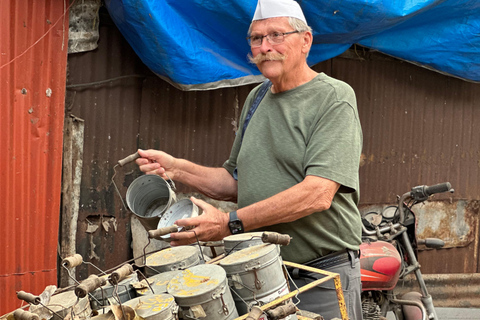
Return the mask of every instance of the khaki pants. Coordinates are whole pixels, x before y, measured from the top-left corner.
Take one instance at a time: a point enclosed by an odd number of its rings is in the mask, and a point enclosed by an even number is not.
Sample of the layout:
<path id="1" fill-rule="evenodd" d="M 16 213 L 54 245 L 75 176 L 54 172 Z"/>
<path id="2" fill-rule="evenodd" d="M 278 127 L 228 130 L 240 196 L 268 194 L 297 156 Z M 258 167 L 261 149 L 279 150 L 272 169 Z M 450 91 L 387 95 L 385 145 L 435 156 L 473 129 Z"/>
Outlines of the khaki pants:
<path id="1" fill-rule="evenodd" d="M 333 272 L 340 274 L 341 282 L 348 315 L 350 320 L 362 320 L 361 293 L 361 284 L 360 263 L 358 258 L 355 258 L 353 262 L 349 261 L 323 270 Z M 341 318 L 337 297 L 333 280 L 328 280 L 320 285 L 303 293 L 298 296 L 300 303 L 296 306 L 301 310 L 308 311 L 322 315 L 327 320 L 335 318 Z M 293 279 L 297 287 L 301 287 L 316 280 L 324 276 L 314 273 L 306 273 L 305 275 L 301 274 L 299 278 Z M 290 282 L 290 287 L 292 291 L 296 288 Z M 295 298 L 293 298 L 293 302 L 296 303 Z"/>

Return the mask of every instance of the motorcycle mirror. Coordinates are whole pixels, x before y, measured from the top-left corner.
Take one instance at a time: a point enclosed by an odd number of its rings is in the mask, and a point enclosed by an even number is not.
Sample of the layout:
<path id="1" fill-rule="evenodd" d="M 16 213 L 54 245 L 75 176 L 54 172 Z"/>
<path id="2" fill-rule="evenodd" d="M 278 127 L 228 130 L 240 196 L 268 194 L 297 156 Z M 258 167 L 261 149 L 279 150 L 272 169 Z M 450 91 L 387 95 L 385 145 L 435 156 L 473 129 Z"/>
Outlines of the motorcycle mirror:
<path id="1" fill-rule="evenodd" d="M 438 249 L 443 247 L 445 244 L 443 240 L 435 238 L 427 238 L 425 239 L 418 239 L 417 242 L 418 245 L 424 245 L 428 248 Z"/>

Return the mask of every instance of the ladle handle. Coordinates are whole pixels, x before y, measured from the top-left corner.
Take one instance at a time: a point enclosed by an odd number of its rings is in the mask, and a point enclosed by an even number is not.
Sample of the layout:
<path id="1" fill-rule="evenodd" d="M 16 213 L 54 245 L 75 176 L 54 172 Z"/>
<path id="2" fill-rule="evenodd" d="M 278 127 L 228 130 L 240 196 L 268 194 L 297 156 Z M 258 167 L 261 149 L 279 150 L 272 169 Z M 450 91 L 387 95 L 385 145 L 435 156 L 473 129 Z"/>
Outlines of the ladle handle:
<path id="1" fill-rule="evenodd" d="M 148 233 L 149 238 L 151 238 L 159 240 L 160 237 L 164 235 L 176 232 L 178 232 L 178 226 L 174 225 L 166 227 L 165 227 L 154 230 L 149 230 Z"/>
<path id="2" fill-rule="evenodd" d="M 137 150 L 137 152 L 126 157 L 125 158 L 118 161 L 118 165 L 119 163 L 120 167 L 122 167 L 127 164 L 134 161 L 139 158 L 141 158 Z"/>

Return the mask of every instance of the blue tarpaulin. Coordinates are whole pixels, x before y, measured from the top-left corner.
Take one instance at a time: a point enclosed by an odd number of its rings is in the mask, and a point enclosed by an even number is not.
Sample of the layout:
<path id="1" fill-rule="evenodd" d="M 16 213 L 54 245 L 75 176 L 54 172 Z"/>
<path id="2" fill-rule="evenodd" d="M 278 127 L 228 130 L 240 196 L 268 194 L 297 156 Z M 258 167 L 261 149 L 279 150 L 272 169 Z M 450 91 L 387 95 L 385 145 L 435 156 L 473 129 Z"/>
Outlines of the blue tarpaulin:
<path id="1" fill-rule="evenodd" d="M 309 25 L 313 28 L 314 42 L 308 60 L 310 66 L 341 54 L 355 43 L 407 61 L 456 77 L 471 81 L 480 81 L 480 0 L 299 0 Z M 105 0 L 106 6 L 116 25 L 141 59 L 154 73 L 183 90 L 203 90 L 229 86 L 233 86 L 261 81 L 261 76 L 256 66 L 248 62 L 247 58 L 250 48 L 245 38 L 256 7 L 257 0 Z"/>

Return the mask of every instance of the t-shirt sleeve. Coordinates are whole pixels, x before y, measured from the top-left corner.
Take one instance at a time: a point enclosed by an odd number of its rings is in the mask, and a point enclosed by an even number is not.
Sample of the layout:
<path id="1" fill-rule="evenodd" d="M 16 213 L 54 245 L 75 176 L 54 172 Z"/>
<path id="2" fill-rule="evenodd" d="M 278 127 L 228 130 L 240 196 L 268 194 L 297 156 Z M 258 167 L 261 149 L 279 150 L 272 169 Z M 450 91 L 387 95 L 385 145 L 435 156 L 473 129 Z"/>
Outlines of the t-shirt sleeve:
<path id="1" fill-rule="evenodd" d="M 339 192 L 353 192 L 359 190 L 359 178 L 358 174 L 362 144 L 362 132 L 358 115 L 355 98 L 353 90 L 348 95 L 333 100 L 332 104 L 321 114 L 320 113 L 313 123 L 312 133 L 307 143 L 307 147 L 305 155 L 305 175 L 313 175 L 322 177 L 336 182 L 341 185 Z"/>

